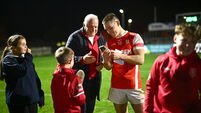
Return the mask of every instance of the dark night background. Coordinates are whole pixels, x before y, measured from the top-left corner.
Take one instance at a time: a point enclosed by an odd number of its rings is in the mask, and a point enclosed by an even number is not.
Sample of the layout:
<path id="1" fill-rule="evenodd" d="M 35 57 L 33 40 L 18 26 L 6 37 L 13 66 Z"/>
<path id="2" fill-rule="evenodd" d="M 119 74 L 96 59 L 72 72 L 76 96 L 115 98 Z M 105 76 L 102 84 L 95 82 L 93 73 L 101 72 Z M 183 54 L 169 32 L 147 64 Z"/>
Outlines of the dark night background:
<path id="1" fill-rule="evenodd" d="M 121 14 L 119 13 L 119 9 L 124 9 L 125 15 L 125 23 L 127 24 L 127 20 L 128 18 L 132 18 L 133 22 L 131 27 L 131 31 L 142 33 L 147 32 L 147 25 L 154 21 L 154 5 L 157 10 L 157 22 L 175 22 L 175 14 L 191 12 L 201 12 L 201 0 L 180 1 L 156 0 L 113 0 L 115 1 L 105 0 L 100 1 L 94 0 L 0 0 L 0 40 L 1 42 L 0 47 L 5 46 L 5 42 L 10 35 L 17 34 L 21 34 L 27 38 L 28 44 L 34 46 L 48 45 L 54 44 L 58 41 L 66 41 L 67 37 L 74 31 L 78 29 L 82 26 L 83 19 L 87 14 L 92 13 L 98 15 L 100 22 L 100 30 L 102 26 L 101 22 L 104 16 L 108 13 L 113 12 L 121 19 Z M 126 29 L 128 28 L 126 24 Z"/>

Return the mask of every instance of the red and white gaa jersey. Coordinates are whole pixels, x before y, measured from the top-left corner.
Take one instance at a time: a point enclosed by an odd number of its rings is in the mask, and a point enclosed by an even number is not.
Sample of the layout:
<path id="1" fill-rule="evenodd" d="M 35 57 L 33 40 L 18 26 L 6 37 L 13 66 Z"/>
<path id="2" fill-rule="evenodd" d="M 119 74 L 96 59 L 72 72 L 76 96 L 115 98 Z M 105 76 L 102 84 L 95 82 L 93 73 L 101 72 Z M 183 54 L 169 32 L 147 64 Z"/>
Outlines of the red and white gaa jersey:
<path id="1" fill-rule="evenodd" d="M 111 82 L 112 80 L 111 86 L 112 88 L 125 89 L 137 89 L 142 88 L 142 84 L 140 75 L 139 66 L 137 65 L 132 65 L 127 63 L 122 60 L 113 60 L 112 77 Z M 140 35 L 136 33 L 127 32 L 126 34 L 121 37 L 117 38 L 113 38 L 109 40 L 108 39 L 107 45 L 109 49 L 114 51 L 129 55 L 134 55 L 134 54 L 133 50 L 140 49 L 144 49 L 144 43 Z"/>

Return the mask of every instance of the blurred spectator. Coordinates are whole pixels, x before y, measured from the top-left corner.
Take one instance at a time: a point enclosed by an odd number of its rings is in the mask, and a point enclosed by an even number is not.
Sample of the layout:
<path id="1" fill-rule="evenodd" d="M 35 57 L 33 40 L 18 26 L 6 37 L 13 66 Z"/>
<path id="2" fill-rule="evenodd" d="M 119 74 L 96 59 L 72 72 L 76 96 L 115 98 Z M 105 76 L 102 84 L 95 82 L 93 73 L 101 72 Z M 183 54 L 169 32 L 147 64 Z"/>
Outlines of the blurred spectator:
<path id="1" fill-rule="evenodd" d="M 167 53 L 159 56 L 155 61 L 153 65 L 146 84 L 146 95 L 144 109 L 144 113 L 201 113 L 201 101 L 200 97 L 201 87 L 201 60 L 194 50 L 196 43 L 201 37 L 201 26 L 188 23 L 183 23 L 185 24 L 176 25 L 175 30 L 174 40 L 175 46 L 170 49 Z"/>

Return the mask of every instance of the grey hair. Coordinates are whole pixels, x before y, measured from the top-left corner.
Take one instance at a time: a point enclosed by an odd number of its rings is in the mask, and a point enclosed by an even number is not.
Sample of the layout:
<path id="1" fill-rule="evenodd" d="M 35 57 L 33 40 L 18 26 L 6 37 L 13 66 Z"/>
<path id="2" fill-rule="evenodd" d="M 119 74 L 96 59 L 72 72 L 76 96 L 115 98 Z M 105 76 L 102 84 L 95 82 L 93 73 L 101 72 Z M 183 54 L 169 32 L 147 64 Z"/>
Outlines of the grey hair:
<path id="1" fill-rule="evenodd" d="M 84 23 L 86 25 L 89 21 L 93 19 L 97 19 L 98 21 L 98 16 L 94 14 L 88 14 L 84 19 L 83 25 Z"/>

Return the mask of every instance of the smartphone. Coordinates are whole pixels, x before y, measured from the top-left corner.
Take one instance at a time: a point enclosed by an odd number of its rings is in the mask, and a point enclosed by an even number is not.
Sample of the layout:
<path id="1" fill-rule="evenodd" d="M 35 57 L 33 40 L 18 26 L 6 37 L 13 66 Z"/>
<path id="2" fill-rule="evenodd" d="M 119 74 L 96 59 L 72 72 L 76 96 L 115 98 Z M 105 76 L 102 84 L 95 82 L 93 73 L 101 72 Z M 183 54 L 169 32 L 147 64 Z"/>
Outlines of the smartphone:
<path id="1" fill-rule="evenodd" d="M 98 47 L 100 48 L 99 49 L 103 52 L 105 52 L 103 51 L 107 48 L 103 45 Z"/>

